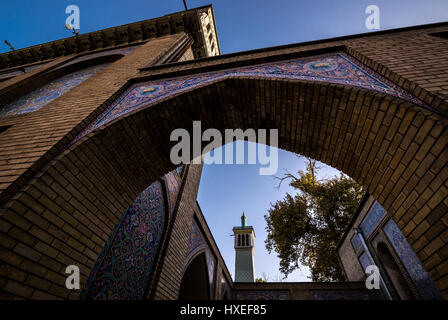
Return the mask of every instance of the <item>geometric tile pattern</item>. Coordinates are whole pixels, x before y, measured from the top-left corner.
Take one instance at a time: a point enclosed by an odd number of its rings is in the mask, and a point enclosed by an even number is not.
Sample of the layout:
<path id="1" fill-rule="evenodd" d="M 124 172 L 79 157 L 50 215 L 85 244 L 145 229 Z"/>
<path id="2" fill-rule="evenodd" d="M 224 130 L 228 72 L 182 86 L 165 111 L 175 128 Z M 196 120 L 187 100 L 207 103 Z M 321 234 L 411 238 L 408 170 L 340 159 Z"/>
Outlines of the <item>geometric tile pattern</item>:
<path id="1" fill-rule="evenodd" d="M 390 219 L 383 228 L 384 231 L 389 239 L 401 261 L 407 270 L 414 283 L 423 299 L 433 300 L 442 298 L 439 292 L 430 278 L 429 275 L 414 252 L 412 248 L 400 231 L 398 227 L 392 219 Z"/>
<path id="2" fill-rule="evenodd" d="M 329 290 L 327 291 L 321 290 L 317 291 L 312 291 L 311 294 L 313 300 L 370 300 L 369 294 L 367 292 L 363 291 L 351 291 L 345 290 L 347 291 L 341 290 L 342 291 L 336 290 Z"/>
<path id="3" fill-rule="evenodd" d="M 367 89 L 391 95 L 423 107 L 431 109 L 428 105 L 392 82 L 365 66 L 357 60 L 343 52 L 339 52 L 262 64 L 185 76 L 175 78 L 150 81 L 133 85 L 91 123 L 73 140 L 72 144 L 90 132 L 128 113 L 147 106 L 170 96 L 184 92 L 191 89 L 200 87 L 216 81 L 228 78 L 242 78 L 246 77 L 306 80 L 348 85 Z"/>
<path id="4" fill-rule="evenodd" d="M 35 111 L 41 108 L 47 104 L 70 90 L 98 72 L 106 68 L 110 63 L 97 65 L 74 72 L 56 79 L 31 92 L 8 104 L 4 105 L 0 103 L 0 117 L 5 117 L 22 114 Z"/>
<path id="5" fill-rule="evenodd" d="M 290 296 L 289 291 L 270 291 L 268 290 L 264 291 L 261 290 L 257 291 L 238 291 L 235 295 L 236 300 L 290 300 Z"/>
<path id="6" fill-rule="evenodd" d="M 156 256 L 164 228 L 165 220 L 165 210 L 163 189 L 160 182 L 156 181 L 141 193 L 133 203 L 126 211 L 114 229 L 90 274 L 80 296 L 81 299 L 107 300 L 130 300 L 143 299 L 151 270 Z"/>
<path id="7" fill-rule="evenodd" d="M 374 205 L 372 207 L 366 217 L 363 221 L 360 226 L 362 230 L 364 237 L 369 237 L 372 232 L 376 227 L 383 217 L 387 215 L 386 211 L 382 208 L 379 202 L 375 201 Z"/>

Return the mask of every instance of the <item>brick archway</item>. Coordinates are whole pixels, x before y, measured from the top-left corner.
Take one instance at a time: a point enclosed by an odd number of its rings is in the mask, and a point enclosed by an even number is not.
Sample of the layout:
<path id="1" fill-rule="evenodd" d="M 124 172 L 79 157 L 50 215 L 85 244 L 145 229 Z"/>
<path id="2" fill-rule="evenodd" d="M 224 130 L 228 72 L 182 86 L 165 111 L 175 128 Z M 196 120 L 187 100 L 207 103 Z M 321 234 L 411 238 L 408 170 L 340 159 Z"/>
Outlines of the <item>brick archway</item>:
<path id="1" fill-rule="evenodd" d="M 192 120 L 202 120 L 202 129 L 216 128 L 222 131 L 226 128 L 279 128 L 279 147 L 323 162 L 336 168 L 357 180 L 377 199 L 397 223 L 442 292 L 445 273 L 442 263 L 433 261 L 436 254 L 444 245 L 439 220 L 446 216 L 446 182 L 448 177 L 446 141 L 447 137 L 447 122 L 443 117 L 400 99 L 361 88 L 328 83 L 299 80 L 228 78 L 183 93 L 129 113 L 90 133 L 74 144 L 47 166 L 40 175 L 31 181 L 16 201 L 27 204 L 30 198 L 26 193 L 45 193 L 48 184 L 55 184 L 59 190 L 43 198 L 45 205 L 61 216 L 74 213 L 64 226 L 70 238 L 77 238 L 77 243 L 87 247 L 94 233 L 94 249 L 100 248 L 117 218 L 140 192 L 159 177 L 175 168 L 169 159 L 170 147 L 169 138 L 171 131 L 177 128 L 191 130 Z M 66 258 L 67 262 L 80 264 L 83 276 L 88 275 L 90 267 L 95 260 L 95 250 L 88 249 L 80 252 L 84 259 L 81 263 L 75 254 Z M 434 227 L 440 232 L 434 234 Z M 37 207 L 37 203 L 28 203 Z"/>

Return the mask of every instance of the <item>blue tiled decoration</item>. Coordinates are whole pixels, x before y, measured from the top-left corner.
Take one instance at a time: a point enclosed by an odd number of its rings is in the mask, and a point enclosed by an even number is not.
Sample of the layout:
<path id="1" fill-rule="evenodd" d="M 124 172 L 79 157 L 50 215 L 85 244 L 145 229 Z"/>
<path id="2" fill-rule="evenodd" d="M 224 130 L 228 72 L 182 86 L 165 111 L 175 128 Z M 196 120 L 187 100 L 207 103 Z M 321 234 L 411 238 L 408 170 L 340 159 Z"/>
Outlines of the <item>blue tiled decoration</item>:
<path id="1" fill-rule="evenodd" d="M 364 237 L 369 237 L 372 232 L 377 226 L 381 220 L 385 217 L 387 213 L 386 212 L 376 200 L 374 204 L 372 207 L 366 217 L 363 221 L 360 226 L 363 233 Z"/>
<path id="2" fill-rule="evenodd" d="M 360 239 L 358 235 L 354 234 L 351 240 L 352 245 L 356 253 L 360 248 L 361 248 L 362 244 Z"/>
<path id="3" fill-rule="evenodd" d="M 13 102 L 5 105 L 0 105 L 0 117 L 5 117 L 28 113 L 38 110 L 65 93 L 89 78 L 107 67 L 111 64 L 109 63 L 91 67 L 75 72 L 69 74 L 54 80 L 35 90 L 25 95 Z"/>
<path id="4" fill-rule="evenodd" d="M 370 300 L 370 297 L 368 293 L 364 291 L 359 291 L 339 290 L 315 290 L 317 291 L 312 291 L 311 294 L 313 300 Z"/>
<path id="5" fill-rule="evenodd" d="M 186 258 L 185 260 L 188 261 L 200 251 L 206 247 L 206 244 L 204 238 L 203 238 L 198 226 L 195 222 L 193 222 L 190 235 Z"/>
<path id="6" fill-rule="evenodd" d="M 370 265 L 375 265 L 375 264 L 365 252 L 359 257 L 359 261 L 362 267 L 364 272 L 365 272 L 366 268 Z"/>
<path id="7" fill-rule="evenodd" d="M 176 170 L 179 177 L 183 177 L 182 176 L 185 166 L 183 165 L 181 165 L 177 167 Z"/>
<path id="8" fill-rule="evenodd" d="M 383 229 L 394 248 L 401 261 L 407 270 L 414 283 L 423 299 L 441 299 L 441 295 L 430 278 L 420 261 L 409 244 L 401 233 L 398 227 L 392 219 L 390 219 L 383 228 Z"/>
<path id="9" fill-rule="evenodd" d="M 185 259 L 185 263 L 188 264 L 197 254 L 201 252 L 205 252 L 206 257 L 209 280 L 210 288 L 210 292 L 214 292 L 214 280 L 216 260 L 214 256 L 211 252 L 198 226 L 195 221 L 193 221 L 189 241 L 187 252 Z"/>
<path id="10" fill-rule="evenodd" d="M 425 108 L 431 109 L 431 107 L 392 82 L 371 70 L 352 57 L 342 52 L 309 57 L 237 68 L 226 70 L 192 75 L 169 79 L 165 79 L 136 84 L 131 87 L 115 102 L 100 115 L 75 138 L 72 143 L 74 143 L 87 134 L 100 127 L 130 112 L 157 102 L 167 97 L 223 79 L 234 77 L 293 79 L 334 83 L 360 87 L 390 95 L 408 101 Z"/>
<path id="11" fill-rule="evenodd" d="M 209 278 L 210 292 L 214 293 L 215 281 L 214 283 L 215 266 L 216 262 L 215 258 L 212 254 L 210 250 L 207 247 L 205 252 L 206 254 L 207 265 Z"/>
<path id="12" fill-rule="evenodd" d="M 238 291 L 235 295 L 236 300 L 290 300 L 290 296 L 289 291 L 259 290 L 257 291 Z"/>
<path id="13" fill-rule="evenodd" d="M 149 277 L 160 242 L 164 228 L 165 220 L 164 194 L 161 183 L 157 181 L 142 192 L 124 214 L 111 235 L 97 261 L 80 295 L 81 299 L 116 300 L 143 299 Z"/>

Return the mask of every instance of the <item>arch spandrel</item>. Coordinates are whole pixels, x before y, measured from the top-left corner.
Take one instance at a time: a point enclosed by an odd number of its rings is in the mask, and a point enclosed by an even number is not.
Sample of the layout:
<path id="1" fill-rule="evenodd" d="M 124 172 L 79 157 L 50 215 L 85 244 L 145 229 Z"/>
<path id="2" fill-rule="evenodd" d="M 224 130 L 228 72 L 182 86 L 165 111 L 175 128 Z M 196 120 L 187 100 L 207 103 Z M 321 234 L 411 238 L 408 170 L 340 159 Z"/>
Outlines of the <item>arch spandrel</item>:
<path id="1" fill-rule="evenodd" d="M 252 78 L 298 80 L 323 82 L 358 87 L 386 94 L 412 103 L 432 111 L 436 111 L 430 106 L 386 78 L 372 70 L 344 52 L 335 52 L 314 56 L 280 61 L 213 72 L 209 72 L 173 78 L 156 80 L 133 85 L 115 102 L 91 123 L 75 138 L 75 142 L 90 132 L 128 113 L 158 102 L 171 96 L 222 80 L 230 78 Z"/>

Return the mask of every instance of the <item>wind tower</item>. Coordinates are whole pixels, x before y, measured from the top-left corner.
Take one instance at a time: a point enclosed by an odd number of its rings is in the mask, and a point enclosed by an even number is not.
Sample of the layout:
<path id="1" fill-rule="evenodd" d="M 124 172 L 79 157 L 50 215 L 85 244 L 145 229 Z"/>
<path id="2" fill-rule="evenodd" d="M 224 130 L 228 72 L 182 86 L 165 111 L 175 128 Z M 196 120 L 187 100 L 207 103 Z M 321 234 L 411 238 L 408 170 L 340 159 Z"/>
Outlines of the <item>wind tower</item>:
<path id="1" fill-rule="evenodd" d="M 237 226 L 233 228 L 234 236 L 235 260 L 235 282 L 254 282 L 255 278 L 254 269 L 254 241 L 255 235 L 254 230 L 252 226 L 246 226 L 246 217 L 243 211 L 243 215 L 241 217 L 241 226 Z"/>

